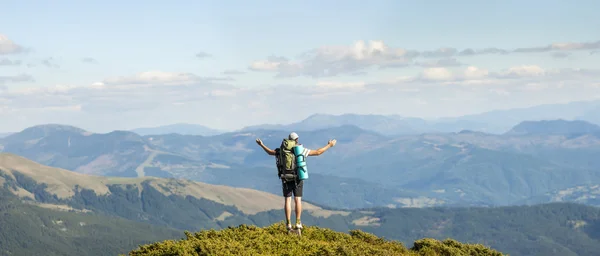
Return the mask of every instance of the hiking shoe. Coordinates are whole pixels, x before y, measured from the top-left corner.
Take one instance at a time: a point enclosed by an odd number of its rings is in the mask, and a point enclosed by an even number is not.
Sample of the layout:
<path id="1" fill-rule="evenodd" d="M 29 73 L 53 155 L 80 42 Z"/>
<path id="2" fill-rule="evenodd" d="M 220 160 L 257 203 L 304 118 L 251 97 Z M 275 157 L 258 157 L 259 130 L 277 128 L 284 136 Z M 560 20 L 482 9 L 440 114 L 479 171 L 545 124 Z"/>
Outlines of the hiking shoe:
<path id="1" fill-rule="evenodd" d="M 287 224 L 287 231 L 291 231 L 293 229 L 291 224 Z"/>
<path id="2" fill-rule="evenodd" d="M 296 229 L 302 229 L 303 227 L 301 223 L 296 223 Z"/>

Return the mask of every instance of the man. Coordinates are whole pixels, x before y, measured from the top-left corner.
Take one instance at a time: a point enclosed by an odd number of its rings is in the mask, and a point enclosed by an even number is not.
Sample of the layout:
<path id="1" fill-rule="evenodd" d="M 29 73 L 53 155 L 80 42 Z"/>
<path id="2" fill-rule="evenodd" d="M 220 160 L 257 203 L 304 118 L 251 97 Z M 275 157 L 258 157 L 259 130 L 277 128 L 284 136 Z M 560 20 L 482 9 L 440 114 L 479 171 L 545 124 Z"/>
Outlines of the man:
<path id="1" fill-rule="evenodd" d="M 292 229 L 291 222 L 291 199 L 292 193 L 294 196 L 295 205 L 296 223 L 296 229 L 303 229 L 300 219 L 301 219 L 301 212 L 302 210 L 301 201 L 303 189 L 303 180 L 298 180 L 294 181 L 286 182 L 282 179 L 282 185 L 283 195 L 285 199 L 284 207 L 286 219 L 286 225 L 288 230 Z M 327 145 L 323 147 L 316 150 L 312 150 L 305 148 L 302 153 L 305 158 L 309 156 L 319 156 L 337 143 L 335 139 L 333 140 L 329 140 Z M 272 150 L 263 144 L 263 143 L 258 137 L 256 140 L 257 144 L 263 148 L 263 149 L 268 155 L 277 156 L 276 150 Z M 288 138 L 295 141 L 297 146 L 299 145 L 298 140 L 299 136 L 294 132 L 289 134 Z"/>

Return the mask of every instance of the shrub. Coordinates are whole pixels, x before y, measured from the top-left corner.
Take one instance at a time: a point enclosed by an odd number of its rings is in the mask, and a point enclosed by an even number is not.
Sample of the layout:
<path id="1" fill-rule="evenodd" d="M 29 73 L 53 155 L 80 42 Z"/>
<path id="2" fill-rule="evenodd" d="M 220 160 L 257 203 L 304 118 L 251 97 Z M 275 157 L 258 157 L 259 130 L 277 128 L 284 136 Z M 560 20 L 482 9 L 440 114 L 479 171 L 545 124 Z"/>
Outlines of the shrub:
<path id="1" fill-rule="evenodd" d="M 219 231 L 212 229 L 195 233 L 185 232 L 186 238 L 179 240 L 168 240 L 140 246 L 128 254 L 132 256 L 155 256 L 178 255 L 186 256 L 215 255 L 334 255 L 384 255 L 388 256 L 395 255 L 469 255 L 473 256 L 480 255 L 498 256 L 503 254 L 480 245 L 466 245 L 453 240 L 446 240 L 442 242 L 431 239 L 424 239 L 416 241 L 413 248 L 408 249 L 400 242 L 387 240 L 359 230 L 352 230 L 347 234 L 313 226 L 305 226 L 300 237 L 287 233 L 283 221 L 263 228 L 246 225 L 242 225 L 235 227 L 229 227 Z"/>

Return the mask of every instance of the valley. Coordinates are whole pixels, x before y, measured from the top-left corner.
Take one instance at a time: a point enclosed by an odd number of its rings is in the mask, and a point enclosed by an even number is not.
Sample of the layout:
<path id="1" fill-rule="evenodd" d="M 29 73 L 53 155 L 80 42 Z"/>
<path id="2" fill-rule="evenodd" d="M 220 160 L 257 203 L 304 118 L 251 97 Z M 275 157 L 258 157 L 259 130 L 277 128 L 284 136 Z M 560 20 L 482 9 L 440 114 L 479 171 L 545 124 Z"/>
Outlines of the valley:
<path id="1" fill-rule="evenodd" d="M 581 186 L 600 184 L 600 161 L 596 157 L 600 150 L 600 128 L 596 125 L 581 121 L 552 120 L 520 123 L 504 134 L 491 134 L 466 130 L 458 132 L 391 136 L 349 125 L 345 125 L 300 133 L 303 146 L 313 149 L 321 147 L 331 138 L 337 138 L 338 144 L 324 155 L 307 159 L 310 177 L 307 181 L 306 199 L 321 205 L 346 209 L 383 206 L 390 207 L 469 206 L 509 206 L 555 191 Z M 119 131 L 103 134 L 90 133 L 72 126 L 43 125 L 31 127 L 0 140 L 2 151 L 21 155 L 43 164 L 86 174 L 121 177 L 158 177 L 187 179 L 207 183 L 253 189 L 278 194 L 281 189 L 276 176 L 275 159 L 265 154 L 253 141 L 259 137 L 271 148 L 276 148 L 288 132 L 281 130 L 257 130 L 242 132 L 232 132 L 209 136 L 172 134 L 141 136 L 131 132 Z"/>
<path id="2" fill-rule="evenodd" d="M 112 255 L 134 249 L 137 245 L 159 240 L 183 238 L 184 231 L 219 230 L 243 224 L 264 227 L 282 222 L 282 198 L 278 195 L 256 190 L 208 184 L 181 179 L 149 177 L 111 177 L 77 173 L 63 169 L 43 165 L 17 155 L 2 153 L 0 157 L 0 212 L 3 216 L 0 234 L 4 252 L 29 254 L 44 251 L 50 255 L 73 254 Z M 600 208 L 573 203 L 542 203 L 530 206 L 490 207 L 445 207 L 401 208 L 377 207 L 349 210 L 320 206 L 306 202 L 302 219 L 307 227 L 320 227 L 342 232 L 357 229 L 409 245 L 414 241 L 425 237 L 443 240 L 449 236 L 462 243 L 478 243 L 512 255 L 590 255 L 600 250 Z M 40 236 L 33 227 L 43 225 L 50 237 Z M 20 247 L 24 242 L 29 246 Z M 595 191 L 598 187 L 589 187 Z"/>

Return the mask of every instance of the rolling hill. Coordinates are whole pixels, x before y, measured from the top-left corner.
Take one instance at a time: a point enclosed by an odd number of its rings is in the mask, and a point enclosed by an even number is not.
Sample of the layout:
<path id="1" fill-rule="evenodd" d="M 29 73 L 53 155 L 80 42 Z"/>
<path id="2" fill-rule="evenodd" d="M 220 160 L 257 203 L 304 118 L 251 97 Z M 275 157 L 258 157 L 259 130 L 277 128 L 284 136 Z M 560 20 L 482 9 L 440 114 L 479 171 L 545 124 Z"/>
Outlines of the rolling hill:
<path id="1" fill-rule="evenodd" d="M 552 202 L 574 202 L 582 204 L 595 206 L 600 208 L 600 184 L 593 184 L 591 185 L 585 185 L 573 187 L 565 189 L 552 191 L 523 200 L 518 203 L 523 204 L 536 204 Z"/>
<path id="2" fill-rule="evenodd" d="M 257 189 L 277 194 L 281 193 L 272 157 L 265 160 L 264 152 L 258 152 L 252 134 L 227 134 L 208 137 L 176 134 L 147 136 L 143 137 L 131 132 L 117 131 L 105 134 L 94 134 L 68 126 L 62 127 L 41 125 L 28 128 L 21 132 L 0 140 L 0 150 L 21 155 L 40 163 L 81 173 L 109 176 L 128 177 L 142 177 L 149 176 L 186 178 L 209 183 Z M 414 198 L 415 193 L 392 187 L 383 187 L 378 184 L 354 178 L 341 178 L 334 175 L 321 175 L 314 171 L 311 176 L 315 184 L 305 191 L 308 197 L 315 198 L 316 203 L 343 208 L 367 207 L 394 203 L 394 198 Z M 328 134 L 303 135 L 303 139 L 319 139 L 326 143 L 331 133 L 336 133 L 339 141 L 369 144 L 373 140 L 383 141 L 387 138 L 372 132 L 361 133 L 359 129 L 351 127 L 343 132 L 334 129 Z M 278 143 L 277 131 L 265 131 L 261 133 L 266 143 Z M 251 175 L 239 175 L 242 173 L 251 173 Z"/>
<path id="3" fill-rule="evenodd" d="M 64 208 L 41 204 L 34 205 L 22 202 L 4 188 L 0 188 L 0 243 L 0 255 L 46 255 L 51 256 L 74 255 L 115 255 L 133 250 L 141 244 L 150 243 L 159 240 L 184 238 L 181 230 L 147 224 L 107 215 L 69 211 Z"/>
<path id="4" fill-rule="evenodd" d="M 76 254 L 87 246 L 98 256 L 103 248 L 107 253 L 127 249 L 137 244 L 183 237 L 183 231 L 178 236 L 176 230 L 207 231 L 211 229 L 226 230 L 230 227 L 244 224 L 266 227 L 282 221 L 281 197 L 260 191 L 199 183 L 187 180 L 147 177 L 137 178 L 97 176 L 72 172 L 62 169 L 45 166 L 16 155 L 0 153 L 0 189 L 3 197 L 0 201 L 0 209 L 7 218 L 2 219 L 1 240 L 11 244 L 10 251 L 17 252 L 25 237 L 29 247 L 20 247 L 29 254 L 47 247 L 49 252 L 59 254 Z M 339 232 L 359 230 L 406 244 L 425 238 L 442 240 L 450 238 L 462 243 L 477 243 L 511 255 L 595 255 L 600 252 L 600 208 L 568 203 L 543 204 L 531 206 L 446 208 L 394 208 L 379 207 L 351 210 L 335 209 L 306 203 L 302 219 L 307 229 L 324 228 Z M 43 222 L 48 236 L 34 230 Z"/>
<path id="5" fill-rule="evenodd" d="M 182 229 L 192 227 L 196 229 L 209 227 L 213 228 L 220 227 L 219 222 L 234 214 L 236 218 L 243 218 L 242 216 L 283 209 L 283 200 L 276 195 L 256 190 L 195 182 L 188 180 L 147 177 L 136 178 L 99 176 L 83 174 L 43 165 L 17 155 L 2 153 L 0 157 L 0 184 L 16 195 L 33 203 L 39 203 L 49 207 L 59 207 L 81 211 L 91 211 L 114 215 L 133 220 L 166 225 Z M 346 214 L 346 212 L 330 211 L 307 202 L 302 207 L 309 215 L 326 216 L 333 214 Z M 180 212 L 173 211 L 180 208 Z"/>
<path id="6" fill-rule="evenodd" d="M 458 132 L 395 136 L 387 136 L 355 126 L 347 125 L 300 133 L 300 140 L 306 148 L 321 148 L 330 138 L 336 138 L 339 144 L 322 156 L 307 159 L 310 177 L 307 182 L 306 197 L 318 204 L 347 209 L 380 206 L 398 207 L 510 205 L 552 191 L 600 183 L 600 158 L 596 157 L 600 151 L 600 134 L 589 128 L 595 125 L 579 121 L 559 121 L 520 122 L 513 130 L 528 132 L 515 134 L 509 133 L 498 135 L 466 130 Z M 200 136 L 173 134 L 140 136 L 130 132 L 120 131 L 104 134 L 92 134 L 76 129 L 39 126 L 26 129 L 0 140 L 3 151 L 22 155 L 43 164 L 89 174 L 126 177 L 143 177 L 148 176 L 182 178 L 214 184 L 248 188 L 279 194 L 280 189 L 276 175 L 274 158 L 265 154 L 254 142 L 258 136 L 271 148 L 277 147 L 288 131 L 266 130 L 226 133 L 213 136 Z"/>

